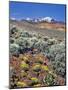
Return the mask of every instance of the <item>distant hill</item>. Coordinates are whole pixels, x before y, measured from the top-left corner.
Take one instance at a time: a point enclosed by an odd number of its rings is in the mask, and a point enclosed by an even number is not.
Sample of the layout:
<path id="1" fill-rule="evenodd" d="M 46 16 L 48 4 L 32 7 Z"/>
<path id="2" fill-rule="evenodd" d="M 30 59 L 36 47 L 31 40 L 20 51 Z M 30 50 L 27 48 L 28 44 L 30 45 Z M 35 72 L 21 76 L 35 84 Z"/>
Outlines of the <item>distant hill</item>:
<path id="1" fill-rule="evenodd" d="M 56 21 L 55 19 L 48 17 L 44 17 L 46 18 L 36 19 L 30 19 L 30 18 L 18 20 L 12 19 L 10 19 L 10 23 L 13 24 L 11 23 L 16 24 L 18 24 L 16 25 L 22 28 L 23 27 L 29 28 L 27 27 L 32 28 L 36 28 L 43 29 L 56 30 L 60 30 L 65 31 L 65 23 L 60 21 Z"/>
<path id="2" fill-rule="evenodd" d="M 39 22 L 34 22 L 26 20 L 14 20 L 10 19 L 10 31 L 11 29 L 11 28 L 16 27 L 17 29 L 27 31 L 31 33 L 38 33 L 44 36 L 54 37 L 60 40 L 64 40 L 65 36 L 65 23 L 59 22 L 54 22 L 56 21 L 50 22 L 43 21 Z"/>

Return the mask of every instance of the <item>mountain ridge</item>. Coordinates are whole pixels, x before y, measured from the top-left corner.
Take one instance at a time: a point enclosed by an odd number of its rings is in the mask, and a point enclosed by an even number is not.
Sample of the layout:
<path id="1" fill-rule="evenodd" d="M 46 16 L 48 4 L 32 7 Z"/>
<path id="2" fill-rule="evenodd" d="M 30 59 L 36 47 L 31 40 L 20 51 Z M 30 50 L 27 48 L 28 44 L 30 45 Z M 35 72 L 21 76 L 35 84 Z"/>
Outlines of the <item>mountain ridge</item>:
<path id="1" fill-rule="evenodd" d="M 12 22 L 16 24 L 17 22 L 18 26 L 22 26 L 22 28 L 25 27 L 29 28 L 27 27 L 34 28 L 45 29 L 46 30 L 47 29 L 52 30 L 50 29 L 57 30 L 65 31 L 66 27 L 65 29 L 65 23 L 64 23 L 60 21 L 59 22 L 53 19 L 52 18 L 50 23 L 50 21 L 46 21 L 46 17 L 45 20 L 43 20 L 35 22 L 30 19 L 30 20 L 23 19 L 19 20 L 14 19 L 10 19 L 10 22 Z"/>
<path id="2" fill-rule="evenodd" d="M 51 17 L 44 17 L 36 18 L 32 18 L 26 17 L 28 18 L 23 18 L 19 20 L 15 18 L 10 18 L 11 20 L 22 21 L 33 22 L 34 23 L 43 22 L 56 23 L 64 23 L 62 24 L 66 23 L 62 21 L 59 21 Z"/>

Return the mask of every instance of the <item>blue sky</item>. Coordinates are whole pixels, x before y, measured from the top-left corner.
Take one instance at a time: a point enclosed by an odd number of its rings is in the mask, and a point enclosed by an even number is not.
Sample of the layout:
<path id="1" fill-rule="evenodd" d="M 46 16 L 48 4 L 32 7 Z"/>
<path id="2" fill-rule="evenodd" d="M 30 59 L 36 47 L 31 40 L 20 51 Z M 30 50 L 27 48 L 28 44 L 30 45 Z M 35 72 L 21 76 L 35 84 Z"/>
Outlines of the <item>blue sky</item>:
<path id="1" fill-rule="evenodd" d="M 27 17 L 32 18 L 45 17 L 50 17 L 54 18 L 58 21 L 62 21 L 65 22 L 65 8 L 66 6 L 62 4 L 61 5 L 59 4 L 45 4 L 37 3 L 33 3 L 19 2 L 10 1 L 9 5 L 10 13 L 10 18 L 14 18 L 18 19 L 27 18 Z"/>

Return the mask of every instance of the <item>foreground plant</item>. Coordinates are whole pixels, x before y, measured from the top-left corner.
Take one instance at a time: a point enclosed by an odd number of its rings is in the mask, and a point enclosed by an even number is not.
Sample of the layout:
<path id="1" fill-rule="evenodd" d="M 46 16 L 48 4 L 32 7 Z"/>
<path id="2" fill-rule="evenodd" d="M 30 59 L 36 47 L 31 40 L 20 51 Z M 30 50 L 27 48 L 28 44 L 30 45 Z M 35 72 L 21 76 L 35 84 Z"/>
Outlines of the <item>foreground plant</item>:
<path id="1" fill-rule="evenodd" d="M 18 30 L 15 28 L 14 28 L 9 32 L 11 33 L 10 38 L 10 86 L 14 88 L 19 87 L 19 88 L 22 87 L 29 87 L 46 86 L 61 85 L 65 85 L 65 79 L 66 73 L 65 68 L 66 70 L 65 63 L 65 44 L 64 40 L 62 41 L 61 39 L 61 41 L 54 39 L 56 38 L 52 38 L 45 36 L 43 36 L 38 34 L 34 34 L 22 31 L 23 30 Z"/>
<path id="2" fill-rule="evenodd" d="M 53 75 L 49 74 L 45 77 L 44 76 L 43 82 L 45 83 L 49 86 L 55 85 L 54 84 L 54 79 Z"/>

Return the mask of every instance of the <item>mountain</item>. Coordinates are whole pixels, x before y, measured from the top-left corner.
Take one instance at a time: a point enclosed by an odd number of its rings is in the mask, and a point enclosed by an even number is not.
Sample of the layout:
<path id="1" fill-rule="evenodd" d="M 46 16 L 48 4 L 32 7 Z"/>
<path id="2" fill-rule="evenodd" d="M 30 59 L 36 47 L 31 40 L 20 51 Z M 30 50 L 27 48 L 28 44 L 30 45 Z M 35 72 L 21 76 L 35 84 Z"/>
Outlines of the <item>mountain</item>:
<path id="1" fill-rule="evenodd" d="M 55 38 L 62 40 L 65 38 L 65 34 L 66 28 L 65 29 L 66 25 L 66 24 L 60 21 L 56 21 L 55 19 L 47 17 L 48 18 L 39 18 L 35 19 L 37 18 L 32 19 L 30 18 L 18 20 L 14 19 L 10 19 L 10 24 L 9 22 L 10 27 L 10 31 L 13 27 L 15 27 L 20 30 L 24 30 L 29 32 L 32 33 L 30 32 L 35 33 L 33 32 L 39 33 L 45 36 L 53 37 L 57 37 Z"/>
<path id="2" fill-rule="evenodd" d="M 36 23 L 41 22 L 45 22 L 43 21 L 48 22 L 55 22 L 56 20 L 50 17 L 37 18 L 32 18 L 34 19 L 27 17 L 29 18 L 22 19 L 22 21 L 25 20 L 29 22 L 34 22 Z"/>
<path id="3" fill-rule="evenodd" d="M 41 18 L 40 21 L 52 22 L 55 21 L 53 18 L 49 17 L 43 17 L 45 18 Z"/>
<path id="4" fill-rule="evenodd" d="M 44 17 L 34 18 L 30 18 L 28 17 L 20 20 L 14 19 L 16 18 L 11 18 L 11 20 L 24 21 L 26 21 L 32 23 L 38 23 L 41 22 L 39 23 L 43 22 L 54 23 L 60 23 L 64 24 L 64 22 L 60 21 L 58 21 L 55 19 L 51 17 Z"/>
<path id="5" fill-rule="evenodd" d="M 27 18 L 19 20 L 17 20 L 13 18 L 10 19 L 10 21 L 12 21 L 15 25 L 17 21 L 18 26 L 22 26 L 24 29 L 24 27 L 27 28 L 36 28 L 37 30 L 37 28 L 41 29 L 45 29 L 46 31 L 46 29 L 53 30 L 58 30 L 65 31 L 65 23 L 61 21 L 57 21 L 57 20 L 50 17 L 36 18 L 31 18 L 27 17 Z"/>

